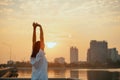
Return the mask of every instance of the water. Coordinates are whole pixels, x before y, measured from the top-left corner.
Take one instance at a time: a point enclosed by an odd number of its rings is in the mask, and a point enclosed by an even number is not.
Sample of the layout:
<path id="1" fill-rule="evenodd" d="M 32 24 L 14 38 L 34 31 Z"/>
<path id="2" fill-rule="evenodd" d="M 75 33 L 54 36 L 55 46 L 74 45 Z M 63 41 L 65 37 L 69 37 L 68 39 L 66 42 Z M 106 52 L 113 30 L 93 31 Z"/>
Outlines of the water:
<path id="1" fill-rule="evenodd" d="M 77 78 L 83 80 L 120 80 L 120 69 L 49 69 L 48 72 L 48 77 L 51 78 Z M 31 69 L 29 68 L 22 68 L 18 70 L 18 74 L 19 74 L 18 78 L 30 78 L 31 76 Z"/>

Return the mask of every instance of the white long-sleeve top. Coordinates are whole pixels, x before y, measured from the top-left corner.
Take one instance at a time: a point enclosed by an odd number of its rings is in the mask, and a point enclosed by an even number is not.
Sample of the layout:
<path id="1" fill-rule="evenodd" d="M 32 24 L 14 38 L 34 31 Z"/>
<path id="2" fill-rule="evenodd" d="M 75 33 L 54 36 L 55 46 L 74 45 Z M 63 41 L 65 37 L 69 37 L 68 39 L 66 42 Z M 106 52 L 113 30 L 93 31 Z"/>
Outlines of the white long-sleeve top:
<path id="1" fill-rule="evenodd" d="M 30 61 L 32 65 L 32 76 L 31 80 L 48 80 L 47 67 L 47 62 L 44 51 L 43 51 L 40 49 L 35 58 L 31 58 Z"/>

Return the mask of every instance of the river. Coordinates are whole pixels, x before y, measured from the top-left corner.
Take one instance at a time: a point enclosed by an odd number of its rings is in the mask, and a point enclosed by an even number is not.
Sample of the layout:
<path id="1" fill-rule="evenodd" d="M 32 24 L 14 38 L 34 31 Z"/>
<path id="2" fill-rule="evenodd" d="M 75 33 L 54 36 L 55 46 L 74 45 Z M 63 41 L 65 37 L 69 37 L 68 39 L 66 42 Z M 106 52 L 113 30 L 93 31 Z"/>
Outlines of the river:
<path id="1" fill-rule="evenodd" d="M 120 80 L 120 68 L 118 69 L 49 69 L 48 72 L 48 77 L 51 78 L 75 78 L 83 80 Z M 31 69 L 29 68 L 19 68 L 18 71 L 18 78 L 30 78 L 31 76 Z"/>

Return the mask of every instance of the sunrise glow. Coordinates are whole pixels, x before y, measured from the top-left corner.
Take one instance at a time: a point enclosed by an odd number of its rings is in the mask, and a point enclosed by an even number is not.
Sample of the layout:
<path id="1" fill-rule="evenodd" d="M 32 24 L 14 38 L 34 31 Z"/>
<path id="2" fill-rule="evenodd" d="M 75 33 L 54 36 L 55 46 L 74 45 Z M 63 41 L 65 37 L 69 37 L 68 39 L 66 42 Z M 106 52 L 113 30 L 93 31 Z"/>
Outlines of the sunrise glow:
<path id="1" fill-rule="evenodd" d="M 24 59 L 25 61 L 29 61 L 32 49 L 32 38 L 33 28 L 32 24 L 33 22 L 37 22 L 42 25 L 43 28 L 45 41 L 46 45 L 45 50 L 48 62 L 49 61 L 54 61 L 54 58 L 59 57 L 64 57 L 67 62 L 71 61 L 70 60 L 69 55 L 70 55 L 70 51 L 69 51 L 71 46 L 76 46 L 79 50 L 79 60 L 86 60 L 86 56 L 88 48 L 90 47 L 89 42 L 90 44 L 90 40 L 97 40 L 99 41 L 104 40 L 108 42 L 109 43 L 109 47 L 116 47 L 120 53 L 120 0 L 0 0 L 0 63 L 3 63 L 8 61 L 10 57 L 10 47 L 2 43 L 5 43 L 10 44 L 11 48 L 11 59 L 15 60 L 16 61 L 20 61 Z M 39 40 L 39 28 L 37 28 L 37 40 Z"/>
<path id="2" fill-rule="evenodd" d="M 54 48 L 55 47 L 57 43 L 55 42 L 47 42 L 46 44 L 47 48 Z"/>

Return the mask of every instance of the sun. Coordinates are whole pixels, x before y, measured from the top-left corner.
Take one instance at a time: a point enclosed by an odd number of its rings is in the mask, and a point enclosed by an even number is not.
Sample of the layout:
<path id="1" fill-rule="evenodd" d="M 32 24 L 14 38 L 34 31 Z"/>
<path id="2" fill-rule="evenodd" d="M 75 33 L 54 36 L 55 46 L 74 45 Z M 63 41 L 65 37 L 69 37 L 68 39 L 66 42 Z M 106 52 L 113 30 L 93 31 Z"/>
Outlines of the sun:
<path id="1" fill-rule="evenodd" d="M 46 42 L 46 46 L 49 48 L 51 48 L 55 47 L 57 43 L 55 42 Z"/>

